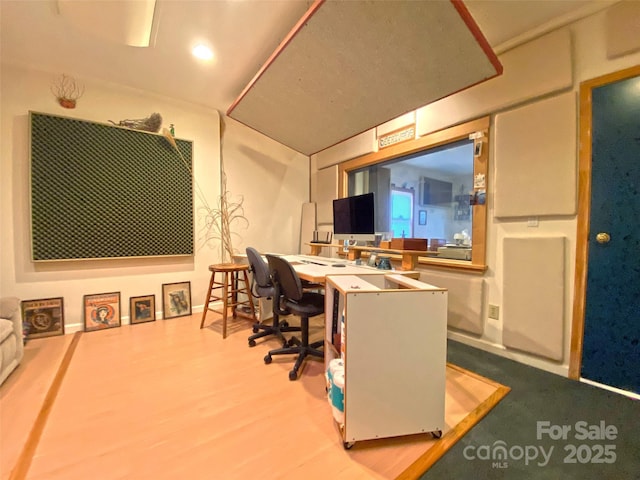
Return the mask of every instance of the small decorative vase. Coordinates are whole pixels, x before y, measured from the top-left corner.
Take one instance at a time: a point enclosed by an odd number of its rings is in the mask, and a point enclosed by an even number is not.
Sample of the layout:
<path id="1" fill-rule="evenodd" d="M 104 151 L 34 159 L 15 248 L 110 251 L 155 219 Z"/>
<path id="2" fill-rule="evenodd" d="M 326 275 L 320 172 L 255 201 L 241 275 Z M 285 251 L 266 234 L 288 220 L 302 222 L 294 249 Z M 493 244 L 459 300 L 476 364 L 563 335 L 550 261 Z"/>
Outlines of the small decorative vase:
<path id="1" fill-rule="evenodd" d="M 76 100 L 74 99 L 59 98 L 58 101 L 60 105 L 64 108 L 70 109 L 74 109 L 76 106 Z"/>
<path id="2" fill-rule="evenodd" d="M 380 256 L 378 258 L 378 262 L 377 267 L 378 269 L 387 270 L 391 270 L 390 257 Z"/>

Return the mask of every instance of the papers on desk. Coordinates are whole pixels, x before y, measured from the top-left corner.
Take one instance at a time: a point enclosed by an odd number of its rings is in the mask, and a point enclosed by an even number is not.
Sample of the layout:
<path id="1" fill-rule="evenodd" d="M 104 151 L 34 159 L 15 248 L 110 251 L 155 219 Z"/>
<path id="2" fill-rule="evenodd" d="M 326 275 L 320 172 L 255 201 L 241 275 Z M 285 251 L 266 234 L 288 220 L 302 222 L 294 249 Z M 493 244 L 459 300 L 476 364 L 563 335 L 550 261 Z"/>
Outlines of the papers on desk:
<path id="1" fill-rule="evenodd" d="M 352 263 L 348 263 L 342 260 L 337 261 L 345 266 L 341 268 L 332 267 L 332 263 L 328 262 L 324 263 L 326 259 L 322 257 L 315 257 L 307 258 L 301 255 L 284 256 L 290 262 L 300 278 L 309 281 L 319 283 L 324 283 L 326 276 L 333 275 L 354 275 L 370 273 L 389 273 L 389 271 L 384 271 L 362 265 L 356 265 Z"/>

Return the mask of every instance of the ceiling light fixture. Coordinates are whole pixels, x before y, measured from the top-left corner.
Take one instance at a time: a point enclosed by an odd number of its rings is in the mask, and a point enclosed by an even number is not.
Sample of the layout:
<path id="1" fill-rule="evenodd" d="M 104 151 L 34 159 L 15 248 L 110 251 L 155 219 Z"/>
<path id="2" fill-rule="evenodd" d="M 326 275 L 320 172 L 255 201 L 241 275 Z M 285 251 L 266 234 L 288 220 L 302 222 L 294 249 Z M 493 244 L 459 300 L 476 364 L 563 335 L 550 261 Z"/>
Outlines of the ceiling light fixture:
<path id="1" fill-rule="evenodd" d="M 213 57 L 213 53 L 211 49 L 205 45 L 201 44 L 197 44 L 192 50 L 192 54 L 197 58 L 204 60 L 211 60 Z"/>

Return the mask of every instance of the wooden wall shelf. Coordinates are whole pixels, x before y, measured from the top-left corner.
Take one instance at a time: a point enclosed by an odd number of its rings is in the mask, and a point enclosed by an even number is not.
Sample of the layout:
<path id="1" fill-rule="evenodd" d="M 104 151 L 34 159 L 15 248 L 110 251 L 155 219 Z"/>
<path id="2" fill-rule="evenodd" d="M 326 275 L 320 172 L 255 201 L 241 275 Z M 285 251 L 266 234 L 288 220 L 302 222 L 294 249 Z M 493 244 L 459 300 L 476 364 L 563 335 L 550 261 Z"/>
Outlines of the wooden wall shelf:
<path id="1" fill-rule="evenodd" d="M 424 250 L 406 250 L 382 248 L 378 247 L 356 246 L 350 246 L 348 250 L 347 257 L 350 260 L 356 260 L 362 257 L 361 256 L 362 252 L 379 252 L 384 253 L 397 254 L 401 256 L 401 265 L 399 270 L 414 270 L 418 264 L 418 260 L 419 256 L 437 255 L 437 253 Z M 311 248 L 311 255 L 318 256 L 324 247 L 333 248 L 343 248 L 343 245 L 338 244 L 307 243 Z"/>

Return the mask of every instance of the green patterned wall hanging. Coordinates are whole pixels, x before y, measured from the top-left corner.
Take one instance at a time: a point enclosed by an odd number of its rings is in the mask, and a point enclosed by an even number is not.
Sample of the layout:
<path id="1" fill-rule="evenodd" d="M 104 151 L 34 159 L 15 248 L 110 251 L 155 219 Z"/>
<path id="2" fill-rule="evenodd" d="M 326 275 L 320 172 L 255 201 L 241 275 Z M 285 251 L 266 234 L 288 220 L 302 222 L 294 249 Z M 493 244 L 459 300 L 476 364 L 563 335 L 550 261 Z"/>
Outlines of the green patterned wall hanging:
<path id="1" fill-rule="evenodd" d="M 31 142 L 31 199 L 32 257 L 34 261 L 192 255 L 194 251 L 192 156 L 193 145 L 191 141 L 175 140 L 188 165 L 184 164 L 169 142 L 161 135 L 82 120 L 30 112 Z"/>

